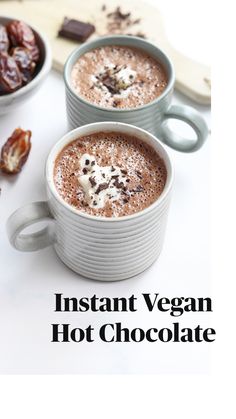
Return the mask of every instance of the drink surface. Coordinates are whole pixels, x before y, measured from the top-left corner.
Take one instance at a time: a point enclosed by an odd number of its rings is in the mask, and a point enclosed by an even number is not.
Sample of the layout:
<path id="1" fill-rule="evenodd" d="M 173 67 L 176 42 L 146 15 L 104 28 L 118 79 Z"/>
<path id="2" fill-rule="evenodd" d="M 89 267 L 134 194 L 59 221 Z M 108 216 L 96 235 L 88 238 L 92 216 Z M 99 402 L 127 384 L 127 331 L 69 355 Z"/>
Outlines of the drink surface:
<path id="1" fill-rule="evenodd" d="M 163 159 L 155 152 L 153 148 L 145 144 L 138 138 L 121 133 L 113 132 L 100 132 L 78 138 L 66 146 L 57 157 L 54 168 L 54 181 L 57 191 L 66 202 L 78 210 L 91 215 L 110 217 L 118 217 L 133 214 L 151 205 L 161 194 L 166 183 L 167 173 Z"/>
<path id="2" fill-rule="evenodd" d="M 77 94 L 93 104 L 107 108 L 115 108 L 132 109 L 146 104 L 151 102 L 161 95 L 168 83 L 166 72 L 161 64 L 143 50 L 129 47 L 119 46 L 104 46 L 92 50 L 82 55 L 74 65 L 72 69 L 71 80 L 72 85 Z"/>

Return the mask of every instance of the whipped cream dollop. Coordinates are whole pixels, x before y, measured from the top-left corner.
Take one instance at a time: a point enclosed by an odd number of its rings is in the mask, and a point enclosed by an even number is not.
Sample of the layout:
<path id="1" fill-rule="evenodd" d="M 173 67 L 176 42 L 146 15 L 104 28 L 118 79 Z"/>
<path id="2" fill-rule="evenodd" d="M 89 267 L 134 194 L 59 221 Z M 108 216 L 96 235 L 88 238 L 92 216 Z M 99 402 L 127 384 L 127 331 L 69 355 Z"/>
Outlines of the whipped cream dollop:
<path id="1" fill-rule="evenodd" d="M 125 65 L 121 66 L 109 64 L 103 68 L 97 76 L 93 76 L 93 81 L 96 86 L 104 90 L 104 89 L 114 95 L 121 94 L 125 91 L 130 87 L 131 87 L 135 80 L 136 75 L 136 71 L 132 70 L 129 66 Z"/>
<path id="2" fill-rule="evenodd" d="M 127 171 L 115 166 L 105 166 L 103 167 L 98 165 L 94 156 L 87 154 L 83 154 L 80 160 L 80 164 L 83 174 L 84 175 L 79 176 L 78 180 L 84 192 L 86 201 L 88 205 L 92 208 L 103 208 L 108 200 L 112 201 L 119 200 L 121 193 L 125 193 L 126 189 L 126 186 L 129 181 L 127 177 Z"/>

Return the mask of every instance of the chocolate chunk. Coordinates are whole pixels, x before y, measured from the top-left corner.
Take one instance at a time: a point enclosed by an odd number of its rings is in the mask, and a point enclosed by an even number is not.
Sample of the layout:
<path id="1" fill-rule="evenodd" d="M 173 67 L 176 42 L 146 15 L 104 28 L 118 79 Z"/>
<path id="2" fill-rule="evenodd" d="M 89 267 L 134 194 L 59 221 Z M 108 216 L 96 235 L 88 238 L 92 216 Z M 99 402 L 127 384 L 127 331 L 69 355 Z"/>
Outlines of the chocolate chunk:
<path id="1" fill-rule="evenodd" d="M 114 11 L 107 14 L 108 19 L 109 18 L 112 17 L 119 20 L 119 19 L 121 20 L 125 20 L 130 17 L 131 13 L 130 12 L 126 13 L 123 13 L 120 8 L 121 7 L 117 7 Z"/>
<path id="2" fill-rule="evenodd" d="M 147 37 L 144 33 L 140 32 L 138 32 L 134 35 L 137 37 L 144 39 L 148 38 Z"/>
<path id="3" fill-rule="evenodd" d="M 85 165 L 89 165 L 90 162 L 87 158 L 85 161 Z"/>
<path id="4" fill-rule="evenodd" d="M 82 22 L 74 19 L 70 19 L 66 17 L 65 17 L 62 25 L 58 33 L 58 36 L 81 42 L 82 42 L 86 41 L 89 36 L 95 31 L 95 26 L 89 23 Z"/>
<path id="5" fill-rule="evenodd" d="M 115 179 L 119 178 L 119 175 L 113 175 L 112 174 L 111 179 Z"/>
<path id="6" fill-rule="evenodd" d="M 96 185 L 96 182 L 94 177 L 89 177 L 89 181 L 90 181 L 92 187 Z"/>
<path id="7" fill-rule="evenodd" d="M 88 170 L 85 168 L 83 168 L 82 172 L 85 174 L 87 174 Z"/>
<path id="8" fill-rule="evenodd" d="M 143 191 L 143 187 L 140 185 L 139 184 L 136 188 L 131 190 L 130 192 L 136 193 L 141 192 Z"/>
<path id="9" fill-rule="evenodd" d="M 119 93 L 119 89 L 117 85 L 117 81 L 113 78 L 109 76 L 105 76 L 107 77 L 101 79 L 101 80 L 103 84 L 108 90 L 111 94 L 114 94 Z"/>
<path id="10" fill-rule="evenodd" d="M 123 174 L 127 174 L 127 170 L 123 169 L 121 169 L 121 173 Z"/>
<path id="11" fill-rule="evenodd" d="M 97 204 L 97 202 L 95 201 L 93 201 L 93 205 L 96 206 Z"/>
<path id="12" fill-rule="evenodd" d="M 104 182 L 105 183 L 100 184 L 97 189 L 95 193 L 98 194 L 103 190 L 108 188 L 108 183 Z"/>
<path id="13" fill-rule="evenodd" d="M 124 198 L 123 201 L 124 205 L 125 204 L 129 202 L 129 199 L 128 198 Z"/>
<path id="14" fill-rule="evenodd" d="M 114 187 L 115 186 L 119 189 L 124 187 L 124 183 L 123 182 L 119 182 L 118 179 L 115 179 L 114 183 Z"/>

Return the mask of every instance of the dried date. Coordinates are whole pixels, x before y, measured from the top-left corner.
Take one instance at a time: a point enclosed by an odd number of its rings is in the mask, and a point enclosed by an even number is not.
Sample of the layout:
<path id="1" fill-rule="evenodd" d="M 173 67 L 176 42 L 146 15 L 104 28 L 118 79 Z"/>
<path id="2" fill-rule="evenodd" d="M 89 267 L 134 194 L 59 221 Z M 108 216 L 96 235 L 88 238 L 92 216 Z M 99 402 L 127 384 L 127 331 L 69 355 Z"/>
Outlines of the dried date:
<path id="1" fill-rule="evenodd" d="M 32 47 L 27 49 L 31 52 L 32 59 L 35 63 L 39 62 L 40 58 L 40 51 L 37 45 L 35 45 Z"/>
<path id="2" fill-rule="evenodd" d="M 22 86 L 22 75 L 14 59 L 6 53 L 1 51 L 0 56 L 0 94 L 10 93 L 13 92 L 18 89 Z"/>
<path id="3" fill-rule="evenodd" d="M 33 59 L 36 63 L 39 59 L 39 49 L 36 43 L 35 35 L 34 34 L 32 30 L 25 22 L 16 20 L 12 20 L 7 26 L 7 30 L 10 41 L 12 46 L 24 47 L 31 51 Z"/>
<path id="4" fill-rule="evenodd" d="M 28 82 L 32 80 L 33 75 L 36 65 L 33 59 L 31 52 L 27 48 L 21 47 L 15 47 L 11 52 L 11 54 L 15 61 L 19 69 L 22 74 L 23 84 L 27 84 Z"/>
<path id="5" fill-rule="evenodd" d="M 10 45 L 8 37 L 6 28 L 2 25 L 0 25 L 0 52 L 3 51 L 7 52 L 9 48 L 9 44 Z"/>
<path id="6" fill-rule="evenodd" d="M 11 42 L 12 46 L 22 46 L 28 48 L 30 48 L 37 44 L 36 43 L 34 34 L 32 30 L 25 22 L 16 20 L 13 20 L 8 24 L 6 28 L 7 28 L 8 35 Z"/>
<path id="7" fill-rule="evenodd" d="M 3 172 L 10 174 L 17 174 L 21 169 L 28 157 L 31 147 L 31 131 L 27 130 L 27 131 L 22 130 L 21 128 L 17 128 L 6 142 L 2 148 L 1 152 L 1 156 L 0 167 Z"/>

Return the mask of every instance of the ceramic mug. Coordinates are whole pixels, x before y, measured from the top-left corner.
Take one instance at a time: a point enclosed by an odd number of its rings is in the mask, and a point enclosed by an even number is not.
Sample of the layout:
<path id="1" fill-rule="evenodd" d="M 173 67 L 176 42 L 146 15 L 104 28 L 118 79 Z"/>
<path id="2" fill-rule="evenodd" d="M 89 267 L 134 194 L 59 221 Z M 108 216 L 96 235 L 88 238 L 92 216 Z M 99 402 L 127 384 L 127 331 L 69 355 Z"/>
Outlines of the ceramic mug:
<path id="1" fill-rule="evenodd" d="M 100 38 L 84 44 L 72 52 L 65 65 L 64 72 L 64 78 L 66 89 L 66 98 L 67 114 L 69 130 L 92 122 L 107 121 L 116 121 L 131 124 L 137 126 L 146 130 L 157 136 L 160 140 L 169 146 L 179 151 L 186 152 L 192 152 L 198 150 L 204 143 L 208 135 L 208 127 L 204 120 L 198 111 L 189 106 L 171 105 L 172 95 L 174 87 L 175 77 L 173 65 L 170 60 L 161 50 L 151 43 L 140 38 L 130 36 L 119 35 Z M 160 96 L 152 102 L 136 108 L 126 109 L 120 109 L 116 108 L 112 109 L 104 108 L 89 102 L 77 94 L 74 89 L 71 82 L 71 72 L 73 66 L 80 56 L 92 49 L 108 45 L 118 45 L 142 49 L 160 62 L 166 70 L 168 78 L 168 85 Z M 168 121 L 171 119 L 181 120 L 191 126 L 196 135 L 196 141 L 182 137 L 168 127 Z"/>
<path id="2" fill-rule="evenodd" d="M 125 279 L 140 273 L 150 266 L 158 257 L 162 248 L 171 193 L 173 175 L 172 166 L 169 156 L 160 141 L 151 134 L 144 130 L 130 125 L 114 122 L 104 122 L 91 124 L 80 127 L 68 133 L 54 145 L 48 157 L 46 165 L 46 172 L 47 202 L 34 202 L 19 209 L 10 216 L 7 223 L 8 236 L 11 243 L 16 249 L 23 251 L 34 251 L 52 245 L 61 260 L 71 269 L 81 275 L 95 280 L 112 281 Z M 66 203 L 58 193 L 54 183 L 53 174 L 55 160 L 62 149 L 69 143 L 81 136 L 102 132 L 117 132 L 131 135 L 139 138 L 145 143 L 149 144 L 164 160 L 167 171 L 167 179 L 165 187 L 161 195 L 153 204 L 141 211 L 131 215 L 119 217 L 106 217 L 90 215 L 78 210 Z M 46 219 L 49 223 L 47 227 L 40 231 L 32 234 L 22 234 L 23 230 L 30 225 Z"/>

